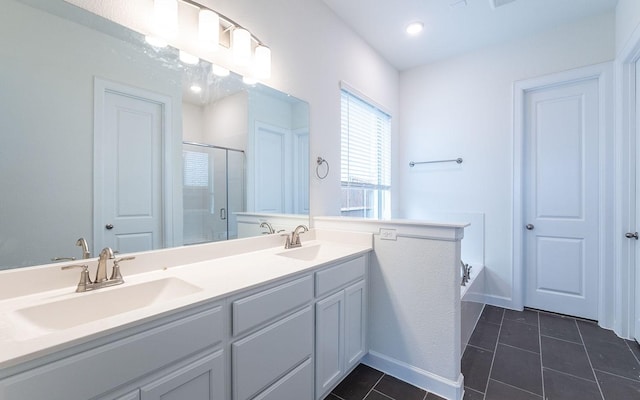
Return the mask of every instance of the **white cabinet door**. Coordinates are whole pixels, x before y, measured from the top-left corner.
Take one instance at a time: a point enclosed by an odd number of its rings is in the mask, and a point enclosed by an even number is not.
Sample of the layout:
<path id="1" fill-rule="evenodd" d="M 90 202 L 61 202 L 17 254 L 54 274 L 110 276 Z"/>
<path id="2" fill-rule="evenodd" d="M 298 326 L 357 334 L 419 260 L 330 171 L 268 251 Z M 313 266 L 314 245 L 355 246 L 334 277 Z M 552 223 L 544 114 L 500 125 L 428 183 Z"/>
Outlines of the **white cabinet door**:
<path id="1" fill-rule="evenodd" d="M 316 305 L 316 399 L 322 395 L 341 379 L 344 372 L 344 329 L 343 325 L 344 321 L 344 291 L 341 291 L 320 301 Z"/>
<path id="2" fill-rule="evenodd" d="M 224 361 L 223 352 L 220 350 L 178 370 L 141 388 L 141 400 L 225 400 L 224 375 Z"/>
<path id="3" fill-rule="evenodd" d="M 351 367 L 355 366 L 364 355 L 366 350 L 366 337 L 365 333 L 366 327 L 366 299 L 365 282 L 361 281 L 345 289 L 345 337 L 344 341 L 345 349 L 345 370 L 349 370 Z"/>

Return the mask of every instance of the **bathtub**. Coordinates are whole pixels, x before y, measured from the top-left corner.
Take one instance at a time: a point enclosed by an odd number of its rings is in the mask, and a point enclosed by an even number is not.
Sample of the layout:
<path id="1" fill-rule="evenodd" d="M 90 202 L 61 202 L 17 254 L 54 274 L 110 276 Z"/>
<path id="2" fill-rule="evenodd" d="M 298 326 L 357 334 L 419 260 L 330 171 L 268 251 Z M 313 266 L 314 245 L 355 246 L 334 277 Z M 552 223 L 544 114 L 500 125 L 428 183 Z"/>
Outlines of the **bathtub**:
<path id="1" fill-rule="evenodd" d="M 484 266 L 479 266 L 473 265 L 471 270 L 469 283 L 468 281 L 465 286 L 460 286 L 461 294 L 461 353 L 463 353 L 484 307 L 485 278 L 484 275 Z"/>

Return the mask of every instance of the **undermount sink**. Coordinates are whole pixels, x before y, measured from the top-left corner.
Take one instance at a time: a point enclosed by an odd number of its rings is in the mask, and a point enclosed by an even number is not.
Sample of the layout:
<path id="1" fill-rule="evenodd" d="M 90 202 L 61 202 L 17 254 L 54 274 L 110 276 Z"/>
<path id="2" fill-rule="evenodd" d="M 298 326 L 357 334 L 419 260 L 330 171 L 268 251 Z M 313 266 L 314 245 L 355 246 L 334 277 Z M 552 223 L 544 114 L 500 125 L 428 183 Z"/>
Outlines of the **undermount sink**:
<path id="1" fill-rule="evenodd" d="M 297 259 L 307 261 L 311 261 L 317 259 L 323 253 L 322 250 L 323 246 L 319 244 L 315 244 L 317 245 L 304 246 L 294 249 L 287 250 L 276 255 L 280 256 Z"/>
<path id="2" fill-rule="evenodd" d="M 63 300 L 49 302 L 15 311 L 16 316 L 39 328 L 49 331 L 68 329 L 83 324 L 178 298 L 198 292 L 203 289 L 177 278 L 165 278 L 138 284 L 125 285 L 74 296 Z"/>

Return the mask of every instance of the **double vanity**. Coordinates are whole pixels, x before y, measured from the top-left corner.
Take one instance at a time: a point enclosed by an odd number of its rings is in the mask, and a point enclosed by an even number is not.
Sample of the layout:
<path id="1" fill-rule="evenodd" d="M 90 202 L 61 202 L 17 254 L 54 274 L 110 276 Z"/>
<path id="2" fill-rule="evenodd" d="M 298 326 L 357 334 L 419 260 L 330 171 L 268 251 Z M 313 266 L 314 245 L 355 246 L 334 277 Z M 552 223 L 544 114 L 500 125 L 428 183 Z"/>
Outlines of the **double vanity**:
<path id="1" fill-rule="evenodd" d="M 284 249 L 284 237 L 274 235 L 135 254 L 136 259 L 121 265 L 124 284 L 81 293 L 75 293 L 80 273 L 77 269 L 61 270 L 62 263 L 0 272 L 0 293 L 12 293 L 0 299 L 0 400 L 49 399 L 79 400 L 96 399 L 142 400 L 155 399 L 321 399 L 366 355 L 367 271 L 372 242 L 372 234 L 312 230 L 301 236 L 302 247 Z M 19 281 L 35 283 L 18 291 L 12 284 Z M 91 272 L 97 267 L 95 258 L 89 262 Z"/>

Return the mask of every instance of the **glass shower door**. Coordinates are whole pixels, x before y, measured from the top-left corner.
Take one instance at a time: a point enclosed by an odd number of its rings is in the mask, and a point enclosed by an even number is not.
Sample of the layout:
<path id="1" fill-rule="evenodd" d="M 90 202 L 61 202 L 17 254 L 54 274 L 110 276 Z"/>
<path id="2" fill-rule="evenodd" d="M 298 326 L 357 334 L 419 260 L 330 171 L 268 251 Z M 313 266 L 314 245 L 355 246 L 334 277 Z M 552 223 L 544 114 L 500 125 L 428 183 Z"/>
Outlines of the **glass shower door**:
<path id="1" fill-rule="evenodd" d="M 244 166 L 244 152 L 207 145 L 184 143 L 183 148 L 183 219 L 184 223 L 183 234 L 185 245 L 232 239 L 237 237 L 237 225 L 236 212 L 245 211 Z"/>

